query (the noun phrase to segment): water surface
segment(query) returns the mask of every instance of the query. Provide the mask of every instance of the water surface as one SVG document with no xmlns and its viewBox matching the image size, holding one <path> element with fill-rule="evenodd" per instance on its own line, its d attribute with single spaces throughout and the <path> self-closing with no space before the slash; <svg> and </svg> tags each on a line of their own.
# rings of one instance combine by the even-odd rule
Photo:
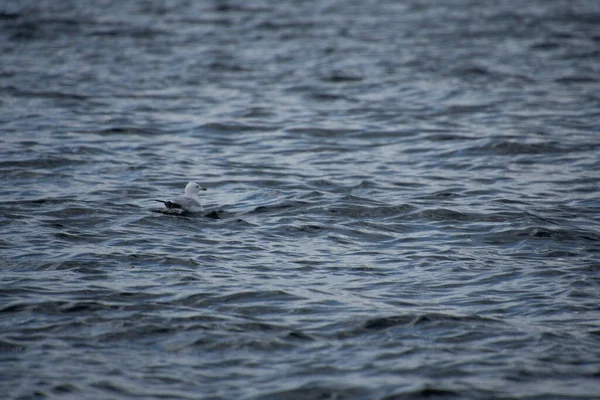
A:
<svg viewBox="0 0 600 400">
<path fill-rule="evenodd" d="M 600 136 L 600 3 L 592 0 L 515 2 L 431 1 L 156 1 L 10 1 L 0 4 L 0 225 L 0 392 L 6 399 L 389 399 L 588 399 L 600 394 Z M 206 212 L 179 216 L 161 214 L 158 199 L 178 196 L 192 179 L 210 189 L 202 194 Z"/>
</svg>

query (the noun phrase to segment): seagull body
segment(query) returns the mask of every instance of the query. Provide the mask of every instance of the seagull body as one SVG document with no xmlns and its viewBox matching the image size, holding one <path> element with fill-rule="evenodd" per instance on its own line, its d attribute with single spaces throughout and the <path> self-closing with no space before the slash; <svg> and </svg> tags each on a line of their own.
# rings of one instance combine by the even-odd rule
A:
<svg viewBox="0 0 600 400">
<path fill-rule="evenodd" d="M 189 182 L 185 188 L 184 195 L 170 200 L 155 200 L 165 204 L 167 210 L 178 211 L 185 212 L 183 211 L 192 212 L 204 211 L 198 196 L 199 191 L 204 191 L 207 189 L 201 186 L 197 182 Z"/>
</svg>

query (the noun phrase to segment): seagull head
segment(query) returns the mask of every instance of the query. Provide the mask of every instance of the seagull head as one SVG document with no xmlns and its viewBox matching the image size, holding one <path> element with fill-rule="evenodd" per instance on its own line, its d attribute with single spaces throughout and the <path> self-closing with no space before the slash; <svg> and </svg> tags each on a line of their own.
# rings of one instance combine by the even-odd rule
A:
<svg viewBox="0 0 600 400">
<path fill-rule="evenodd" d="M 194 182 L 190 182 L 186 185 L 185 189 L 185 193 L 184 191 L 186 197 L 193 197 L 197 196 L 200 191 L 206 191 L 207 189 L 199 185 L 198 183 Z"/>
</svg>

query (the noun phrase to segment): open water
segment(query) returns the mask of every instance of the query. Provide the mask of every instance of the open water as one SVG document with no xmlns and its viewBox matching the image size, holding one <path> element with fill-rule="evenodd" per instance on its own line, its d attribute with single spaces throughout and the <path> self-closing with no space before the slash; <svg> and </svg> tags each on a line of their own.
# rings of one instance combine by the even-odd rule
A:
<svg viewBox="0 0 600 400">
<path fill-rule="evenodd" d="M 600 2 L 593 0 L 472 1 L 466 0 L 144 1 L 4 0 L 0 4 L 0 398 L 7 399 L 381 399 L 598 399 L 600 392 Z M 188 180 L 209 188 L 203 195 L 205 212 L 179 216 L 160 213 L 160 199 L 181 195 Z"/>
</svg>

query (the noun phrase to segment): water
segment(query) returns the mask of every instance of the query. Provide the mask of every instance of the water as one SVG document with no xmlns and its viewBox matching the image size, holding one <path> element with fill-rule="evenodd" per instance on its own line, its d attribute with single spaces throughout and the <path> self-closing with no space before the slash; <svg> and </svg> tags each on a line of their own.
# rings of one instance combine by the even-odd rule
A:
<svg viewBox="0 0 600 400">
<path fill-rule="evenodd" d="M 0 199 L 0 394 L 6 399 L 422 399 L 588 399 L 600 395 L 600 136 L 600 3 L 596 1 L 365 1 L 14 1 L 0 4 Z M 163 215 L 154 199 L 178 196 L 191 179 L 203 185 L 204 214 Z"/>
</svg>

